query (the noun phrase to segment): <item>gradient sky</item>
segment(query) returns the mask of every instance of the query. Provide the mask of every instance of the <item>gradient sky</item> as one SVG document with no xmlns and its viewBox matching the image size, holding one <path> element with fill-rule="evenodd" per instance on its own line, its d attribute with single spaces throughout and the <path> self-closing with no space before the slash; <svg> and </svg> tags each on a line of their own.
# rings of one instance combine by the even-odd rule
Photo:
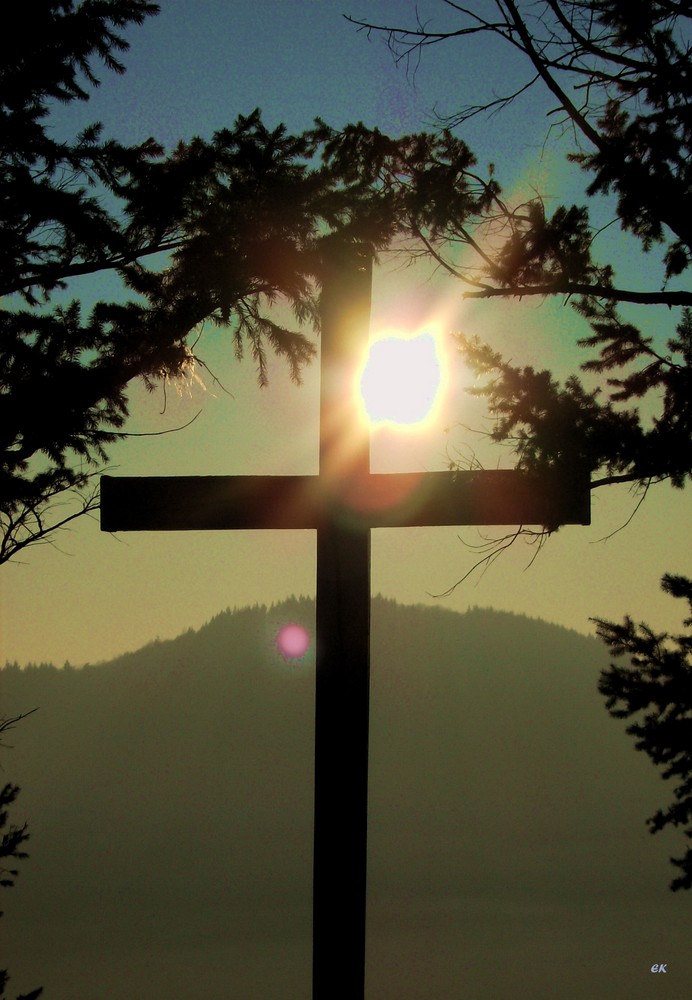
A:
<svg viewBox="0 0 692 1000">
<path fill-rule="evenodd" d="M 266 123 L 303 131 L 317 115 L 336 126 L 359 120 L 395 135 L 432 125 L 434 108 L 447 113 L 492 93 L 492 69 L 506 82 L 521 68 L 489 45 L 433 47 L 415 70 L 394 64 L 382 37 L 368 38 L 343 19 L 343 13 L 389 21 L 411 19 L 412 4 L 398 0 L 256 0 L 251 4 L 234 0 L 164 0 L 162 14 L 131 32 L 124 78 L 102 74 L 103 84 L 89 105 L 76 104 L 55 113 L 55 129 L 69 133 L 98 118 L 107 133 L 131 143 L 152 136 L 168 145 L 196 134 L 207 136 L 259 105 Z M 290 594 L 314 594 L 314 536 L 311 532 L 137 533 L 112 537 L 100 532 L 97 520 L 82 518 L 48 545 L 29 547 L 18 560 L 0 568 L 2 607 L 0 661 L 94 662 L 204 623 L 222 608 L 276 602 Z M 539 617 L 588 633 L 590 616 L 646 618 L 654 627 L 678 629 L 682 618 L 676 602 L 658 595 L 661 574 L 689 571 L 690 514 L 682 496 L 664 485 L 653 493 L 622 532 L 638 500 L 625 488 L 593 496 L 593 526 L 562 528 L 527 569 L 535 551 L 523 543 L 445 597 L 439 597 L 472 567 L 481 537 L 476 529 L 381 530 L 374 534 L 372 590 L 403 601 L 441 604 L 460 611 L 477 604 Z M 309 473 L 317 470 L 318 366 L 307 370 L 303 387 L 293 386 L 282 363 L 271 363 L 271 386 L 260 391 L 251 360 L 237 364 L 225 333 L 208 329 L 197 349 L 226 391 L 203 372 L 180 397 L 151 396 L 134 387 L 129 432 L 159 432 L 200 416 L 182 433 L 128 439 L 111 451 L 111 470 L 120 475 L 187 474 Z M 422 269 L 401 269 L 386 254 L 374 277 L 372 332 L 396 327 L 479 334 L 517 363 L 548 367 L 564 375 L 574 370 L 580 356 L 573 339 L 588 332 L 569 308 L 555 302 L 463 303 L 461 285 Z M 562 147 L 544 145 L 549 104 L 539 95 L 488 121 L 478 119 L 463 133 L 483 167 L 492 160 L 508 196 L 540 188 L 552 205 L 562 198 L 580 199 L 580 177 L 562 166 Z M 469 380 L 449 343 L 450 391 L 437 425 L 418 436 L 381 431 L 373 439 L 373 468 L 388 471 L 445 468 L 448 455 L 466 456 L 479 445 L 460 425 L 480 425 L 481 412 L 461 391 Z M 111 294 L 107 281 L 83 280 L 71 288 L 86 301 Z M 610 247 L 618 265 L 633 281 L 641 273 L 616 238 Z M 443 10 L 438 0 L 418 4 L 422 17 Z M 502 456 L 485 456 L 490 467 Z"/>
</svg>

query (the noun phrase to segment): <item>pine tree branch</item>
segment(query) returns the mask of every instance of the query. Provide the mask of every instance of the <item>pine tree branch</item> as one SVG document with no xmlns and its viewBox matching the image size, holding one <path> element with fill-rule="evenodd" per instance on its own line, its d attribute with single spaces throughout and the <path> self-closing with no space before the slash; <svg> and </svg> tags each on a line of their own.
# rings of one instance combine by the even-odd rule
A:
<svg viewBox="0 0 692 1000">
<path fill-rule="evenodd" d="M 671 477 L 667 476 L 661 476 L 653 480 L 649 477 L 641 474 L 628 473 L 626 474 L 605 476 L 599 479 L 590 480 L 590 489 L 595 489 L 607 485 L 630 483 L 639 483 L 646 482 L 647 486 L 654 482 L 661 482 Z"/>
<path fill-rule="evenodd" d="M 511 22 L 521 41 L 521 47 L 531 61 L 537 73 L 558 100 L 573 122 L 598 150 L 602 151 L 605 146 L 603 139 L 577 108 L 547 69 L 545 60 L 536 50 L 529 32 L 513 0 L 503 0 L 511 15 Z"/>
<path fill-rule="evenodd" d="M 0 296 L 13 294 L 31 286 L 53 286 L 58 282 L 74 277 L 110 270 L 118 270 L 144 257 L 179 249 L 189 243 L 189 238 L 167 241 L 135 249 L 128 253 L 109 258 L 87 261 L 62 267 L 49 265 L 30 274 L 20 277 L 14 282 L 0 287 Z"/>
<path fill-rule="evenodd" d="M 463 299 L 483 299 L 501 297 L 522 297 L 532 295 L 552 295 L 556 294 L 589 296 L 623 302 L 629 302 L 639 304 L 674 306 L 692 306 L 692 292 L 678 291 L 642 292 L 608 286 L 558 280 L 537 285 L 524 286 L 518 285 L 503 287 L 486 287 L 477 291 L 468 291 L 463 293 Z"/>
<path fill-rule="evenodd" d="M 559 0 L 547 0 L 548 5 L 553 12 L 558 21 L 579 46 L 584 50 L 605 61 L 615 63 L 640 72 L 645 72 L 650 68 L 643 60 L 636 60 L 629 56 L 622 55 L 613 49 L 605 50 L 594 43 L 592 39 L 578 31 L 565 15 Z M 568 70 L 572 71 L 576 68 L 570 66 Z"/>
</svg>

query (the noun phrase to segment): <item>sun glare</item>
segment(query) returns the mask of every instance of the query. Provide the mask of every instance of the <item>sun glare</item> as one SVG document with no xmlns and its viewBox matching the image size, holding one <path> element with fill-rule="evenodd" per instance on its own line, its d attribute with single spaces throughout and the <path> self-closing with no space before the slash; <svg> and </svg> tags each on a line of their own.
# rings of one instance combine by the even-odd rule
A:
<svg viewBox="0 0 692 1000">
<path fill-rule="evenodd" d="M 441 391 L 442 370 L 437 341 L 431 333 L 412 336 L 387 335 L 372 343 L 360 379 L 360 396 L 367 417 L 374 426 L 384 424 L 404 429 L 417 429 L 434 415 Z"/>
</svg>

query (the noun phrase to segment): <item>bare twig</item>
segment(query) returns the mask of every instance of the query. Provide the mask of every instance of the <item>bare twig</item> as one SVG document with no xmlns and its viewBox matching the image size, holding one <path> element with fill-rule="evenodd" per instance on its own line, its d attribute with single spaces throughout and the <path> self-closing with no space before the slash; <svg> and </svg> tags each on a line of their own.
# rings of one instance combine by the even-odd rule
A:
<svg viewBox="0 0 692 1000">
<path fill-rule="evenodd" d="M 525 527 L 521 525 L 514 531 L 498 538 L 485 538 L 481 544 L 476 546 L 464 541 L 460 536 L 459 539 L 466 548 L 474 549 L 483 554 L 464 575 L 445 591 L 436 594 L 428 592 L 428 596 L 436 598 L 444 598 L 449 596 L 477 570 L 482 567 L 481 578 L 499 556 L 513 546 L 520 537 L 527 539 L 531 545 L 537 543 L 538 547 L 525 568 L 530 568 L 551 532 L 548 528 L 537 531 Z"/>
<path fill-rule="evenodd" d="M 0 734 L 1 734 L 15 728 L 16 723 L 37 711 L 39 707 L 36 707 L 26 712 L 10 717 L 4 717 L 0 718 Z M 13 746 L 0 740 L 0 746 L 9 749 L 13 748 Z"/>
</svg>

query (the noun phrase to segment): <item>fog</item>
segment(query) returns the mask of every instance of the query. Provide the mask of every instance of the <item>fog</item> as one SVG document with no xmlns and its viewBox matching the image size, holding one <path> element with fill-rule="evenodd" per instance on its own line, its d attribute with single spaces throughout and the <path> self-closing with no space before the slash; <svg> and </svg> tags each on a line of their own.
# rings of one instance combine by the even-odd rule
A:
<svg viewBox="0 0 692 1000">
<path fill-rule="evenodd" d="M 367 1000 L 436 1000 L 440 999 L 689 997 L 689 897 L 667 890 L 675 871 L 667 859 L 683 848 L 674 834 L 649 835 L 644 821 L 672 792 L 606 709 L 595 684 L 606 659 L 600 643 L 541 621 L 475 609 L 464 615 L 375 599 L 373 606 L 371 702 Z M 43 984 L 46 1000 L 107 1000 L 146 996 L 298 1000 L 310 998 L 314 645 L 301 660 L 284 660 L 274 642 L 281 624 L 300 623 L 313 635 L 314 608 L 297 599 L 271 609 L 257 607 L 218 615 L 200 630 L 82 670 L 35 667 L 5 670 L 1 675 L 5 715 L 40 707 L 12 732 L 14 749 L 3 751 L 4 778 L 22 786 L 10 819 L 29 822 L 31 838 L 16 886 L 3 894 L 5 955 L 15 993 Z M 649 968 L 666 961 L 665 982 Z"/>
</svg>

